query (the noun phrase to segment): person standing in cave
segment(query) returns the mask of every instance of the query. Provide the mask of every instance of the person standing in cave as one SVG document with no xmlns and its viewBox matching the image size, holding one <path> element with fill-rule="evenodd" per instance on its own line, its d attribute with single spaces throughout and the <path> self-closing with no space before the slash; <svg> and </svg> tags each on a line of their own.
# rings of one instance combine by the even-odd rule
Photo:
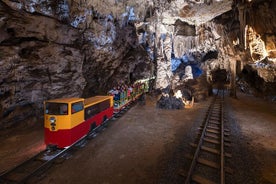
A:
<svg viewBox="0 0 276 184">
<path fill-rule="evenodd" d="M 140 106 L 141 105 L 145 105 L 146 103 L 146 98 L 145 93 L 142 93 L 138 100 Z"/>
</svg>

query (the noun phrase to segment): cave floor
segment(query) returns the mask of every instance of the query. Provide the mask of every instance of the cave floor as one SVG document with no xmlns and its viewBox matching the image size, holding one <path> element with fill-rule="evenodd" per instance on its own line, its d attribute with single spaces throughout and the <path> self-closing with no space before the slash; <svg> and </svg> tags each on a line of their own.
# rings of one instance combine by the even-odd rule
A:
<svg viewBox="0 0 276 184">
<path fill-rule="evenodd" d="M 66 160 L 49 168 L 48 171 L 29 183 L 85 183 L 108 184 L 141 183 L 145 184 L 160 183 L 183 183 L 185 179 L 181 173 L 187 169 L 189 160 L 183 156 L 191 151 L 189 143 L 194 142 L 197 134 L 199 125 L 204 121 L 201 118 L 205 116 L 211 98 L 203 102 L 196 103 L 194 107 L 190 109 L 176 110 L 161 110 L 155 108 L 155 98 L 147 96 L 145 105 L 138 104 L 130 109 L 121 117 L 115 120 L 111 120 L 107 128 L 103 130 L 93 139 L 87 142 L 85 146 L 67 156 Z M 233 169 L 234 173 L 230 176 L 226 176 L 226 183 L 276 183 L 276 104 L 263 101 L 262 99 L 258 99 L 251 96 L 238 93 L 238 99 L 226 98 L 228 114 L 227 113 L 228 120 L 227 125 L 231 132 L 230 138 L 232 142 L 231 152 L 232 156 L 229 166 Z M 20 127 L 0 132 L 0 142 L 1 146 L 0 155 L 0 173 L 7 169 L 11 168 L 45 148 L 43 141 L 43 121 L 30 128 L 26 127 Z"/>
</svg>

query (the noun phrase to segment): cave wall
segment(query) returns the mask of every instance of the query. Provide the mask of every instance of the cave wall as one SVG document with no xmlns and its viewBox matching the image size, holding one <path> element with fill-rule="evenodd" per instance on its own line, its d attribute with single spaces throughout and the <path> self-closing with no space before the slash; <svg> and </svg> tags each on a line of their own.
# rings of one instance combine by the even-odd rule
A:
<svg viewBox="0 0 276 184">
<path fill-rule="evenodd" d="M 245 52 L 240 53 L 242 60 L 241 59 L 242 65 L 241 69 L 244 68 L 247 72 L 242 72 L 238 74 L 239 88 L 249 93 L 256 94 L 265 98 L 269 95 L 272 100 L 276 94 L 276 90 L 275 86 L 276 82 L 276 60 L 275 56 L 276 48 L 275 30 L 276 26 L 276 2 L 269 0 L 259 0 L 257 1 L 248 2 L 244 1 L 235 1 L 236 12 L 239 18 L 240 31 L 240 35 L 239 46 Z"/>
<path fill-rule="evenodd" d="M 53 98 L 68 96 L 80 96 L 82 92 L 78 89 L 84 89 L 86 82 L 83 76 L 82 69 L 83 59 L 78 41 L 80 35 L 77 29 L 68 26 L 58 19 L 52 17 L 39 14 L 33 15 L 25 11 L 18 11 L 13 7 L 11 7 L 1 1 L 0 6 L 1 21 L 0 56 L 1 71 L 0 76 L 1 92 L 0 97 L 1 101 L 0 106 L 1 122 L 5 122 L 5 126 L 12 124 L 12 120 L 16 120 L 17 115 L 20 116 L 20 112 L 16 113 L 11 113 L 18 107 L 26 106 L 35 116 L 42 107 L 43 100 Z"/>
<path fill-rule="evenodd" d="M 1 119 L 0 124 L 0 128 L 12 126 L 18 119 L 22 120 L 21 112 L 17 110 L 24 106 L 30 110 L 32 116 L 42 116 L 42 111 L 43 101 L 47 99 L 70 97 L 87 97 L 98 94 L 106 94 L 110 88 L 120 82 L 132 82 L 143 77 L 148 77 L 152 71 L 152 64 L 146 51 L 139 46 L 134 22 L 138 14 L 134 14 L 132 6 L 142 5 L 132 1 L 71 1 L 67 0 L 53 1 L 42 0 L 36 1 L 16 1 L 2 0 L 0 4 L 0 64 L 1 68 L 0 79 L 0 113 Z M 105 7 L 111 7 L 109 10 Z"/>
<path fill-rule="evenodd" d="M 159 10 L 155 23 L 155 33 L 161 32 L 156 35 L 158 44 L 155 44 L 157 55 L 157 88 L 165 88 L 170 85 L 175 86 L 186 81 L 186 77 L 179 77 L 179 73 L 175 72 L 171 72 L 170 67 L 175 68 L 172 59 L 170 64 L 166 60 L 166 55 L 159 54 L 170 49 L 174 58 L 179 63 L 192 66 L 195 64 L 199 65 L 206 77 L 207 84 L 213 84 L 211 73 L 216 70 L 226 70 L 229 78 L 230 84 L 231 95 L 236 96 L 236 76 L 240 76 L 237 70 L 241 71 L 246 65 L 251 65 L 258 77 L 264 80 L 263 86 L 270 91 L 276 91 L 271 83 L 275 83 L 275 70 L 276 66 L 275 53 L 275 1 L 267 0 L 260 0 L 256 1 L 212 1 L 208 3 L 204 1 L 174 1 L 166 8 Z M 170 42 L 164 43 L 164 35 L 170 35 Z M 181 75 L 184 72 L 182 68 Z M 254 85 L 253 88 L 259 85 Z"/>
<path fill-rule="evenodd" d="M 229 22 L 232 22 L 234 13 L 231 10 L 232 2 L 227 1 L 208 3 L 204 2 L 198 3 L 186 1 L 172 1 L 168 6 L 158 9 L 149 22 L 145 28 L 148 36 L 147 40 L 150 50 L 155 51 L 156 57 L 156 88 L 169 92 L 168 88 L 180 89 L 178 86 L 188 86 L 184 84 L 189 80 L 202 80 L 195 83 L 205 83 L 205 85 L 196 85 L 192 86 L 194 95 L 199 96 L 203 96 L 199 92 L 204 94 L 209 91 L 209 86 L 212 82 L 211 71 L 219 69 L 224 69 L 230 73 L 231 69 L 230 63 L 236 61 L 237 57 L 231 39 L 228 39 L 230 31 L 225 28 Z M 199 75 L 196 70 L 202 70 L 204 77 L 196 79 Z M 151 35 L 155 32 L 155 38 L 152 42 Z M 177 61 L 180 65 L 175 67 L 174 61 Z M 237 38 L 239 32 L 235 29 Z M 208 13 L 203 13 L 203 11 L 208 11 Z M 199 97 L 198 100 L 203 98 Z"/>
<path fill-rule="evenodd" d="M 8 122 L 15 119 L 20 112 L 16 113 L 17 107 L 27 106 L 35 114 L 41 114 L 43 100 L 47 99 L 73 96 L 86 97 L 98 94 L 104 94 L 112 87 L 122 82 L 131 83 L 138 79 L 156 76 L 155 88 L 161 90 L 171 88 L 179 89 L 181 87 L 189 89 L 187 93 L 192 93 L 200 99 L 206 96 L 212 84 L 212 72 L 218 70 L 225 70 L 230 80 L 231 90 L 235 90 L 236 75 L 242 77 L 235 71 L 238 67 L 240 72 L 249 63 L 255 71 L 254 73 L 263 80 L 262 84 L 268 91 L 272 91 L 276 79 L 275 62 L 275 1 L 270 0 L 246 1 L 202 1 L 186 0 L 162 1 L 156 0 L 152 1 L 144 0 L 137 1 L 131 0 L 64 0 L 52 1 L 44 0 L 20 1 L 1 0 L 0 5 L 0 86 L 0 114 L 1 118 L 0 127 Z M 265 58 L 259 61 L 255 58 Z M 254 81 L 247 84 L 254 85 Z M 244 76 L 244 80 L 249 78 Z"/>
</svg>

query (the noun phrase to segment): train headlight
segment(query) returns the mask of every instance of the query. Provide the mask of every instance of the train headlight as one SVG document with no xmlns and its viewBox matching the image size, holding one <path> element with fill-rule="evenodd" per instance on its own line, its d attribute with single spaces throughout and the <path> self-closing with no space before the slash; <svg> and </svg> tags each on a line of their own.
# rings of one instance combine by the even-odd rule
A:
<svg viewBox="0 0 276 184">
<path fill-rule="evenodd" d="M 50 117 L 50 123 L 54 123 L 53 124 L 56 122 L 56 118 L 54 117 Z"/>
<path fill-rule="evenodd" d="M 55 131 L 56 122 L 55 124 L 56 121 L 56 118 L 54 117 L 50 117 L 49 122 L 50 120 L 51 130 L 54 131 Z"/>
<path fill-rule="evenodd" d="M 55 121 L 56 123 L 56 121 L 55 117 L 50 117 L 50 125 L 52 126 L 56 126 Z"/>
</svg>

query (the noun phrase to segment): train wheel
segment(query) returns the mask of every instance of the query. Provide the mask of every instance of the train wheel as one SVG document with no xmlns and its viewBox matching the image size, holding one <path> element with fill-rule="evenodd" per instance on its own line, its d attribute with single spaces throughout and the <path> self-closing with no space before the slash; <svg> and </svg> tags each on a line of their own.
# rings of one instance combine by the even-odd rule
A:
<svg viewBox="0 0 276 184">
<path fill-rule="evenodd" d="M 53 152 L 57 150 L 57 148 L 58 150 L 57 145 L 47 145 L 46 150 L 50 152 Z"/>
<path fill-rule="evenodd" d="M 108 127 L 107 126 L 108 119 L 106 115 L 103 117 L 103 122 L 102 123 L 104 127 Z"/>
<path fill-rule="evenodd" d="M 103 123 L 107 121 L 108 119 L 106 115 L 103 117 Z"/>
<path fill-rule="evenodd" d="M 97 126 L 96 127 L 96 122 L 93 122 L 90 126 L 90 130 L 87 137 L 89 138 L 87 139 L 92 139 L 96 137 L 97 135 L 97 131 L 93 131 L 95 130 Z"/>
<path fill-rule="evenodd" d="M 93 122 L 90 126 L 90 132 L 92 132 L 97 126 L 96 127 L 96 122 Z"/>
</svg>

